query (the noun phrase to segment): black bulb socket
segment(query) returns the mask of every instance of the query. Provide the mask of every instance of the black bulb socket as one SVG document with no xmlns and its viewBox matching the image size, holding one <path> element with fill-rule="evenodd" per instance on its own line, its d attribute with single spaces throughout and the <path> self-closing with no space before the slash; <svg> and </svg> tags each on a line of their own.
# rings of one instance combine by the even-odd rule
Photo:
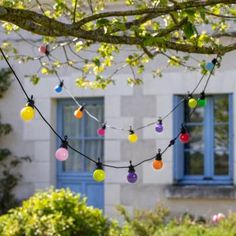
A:
<svg viewBox="0 0 236 236">
<path fill-rule="evenodd" d="M 85 105 L 83 105 L 78 109 L 81 111 L 83 111 L 85 109 Z"/>
<path fill-rule="evenodd" d="M 34 108 L 34 105 L 35 103 L 33 99 L 33 95 L 31 95 L 31 98 L 28 98 L 28 103 L 27 101 L 26 106 L 30 106 L 30 107 Z"/>
<path fill-rule="evenodd" d="M 212 61 L 213 64 L 216 65 L 218 61 L 217 60 L 215 57 Z"/>
<path fill-rule="evenodd" d="M 60 88 L 61 86 L 61 89 L 64 85 L 64 81 L 61 81 L 59 85 Z"/>
<path fill-rule="evenodd" d="M 186 129 L 182 124 L 181 130 L 181 134 L 183 134 L 187 133 Z"/>
<path fill-rule="evenodd" d="M 203 100 L 205 99 L 205 93 L 203 91 L 200 95 L 200 99 Z"/>
<path fill-rule="evenodd" d="M 161 151 L 162 150 L 158 149 L 158 153 L 156 155 L 155 160 L 160 161 L 162 160 L 162 156 Z"/>
<path fill-rule="evenodd" d="M 101 161 L 100 162 L 100 158 L 98 158 L 98 162 L 96 164 L 96 169 L 104 170 L 103 169 L 103 165 Z"/>
<path fill-rule="evenodd" d="M 135 133 L 132 129 L 131 130 L 130 128 L 129 133 L 131 135 Z"/>
<path fill-rule="evenodd" d="M 130 164 L 128 172 L 131 173 L 135 173 L 135 170 L 133 164 L 132 166 L 132 161 L 130 161 Z"/>
<path fill-rule="evenodd" d="M 64 140 L 63 139 L 60 147 L 63 148 L 68 149 L 68 145 L 67 136 L 66 137 L 65 135 Z"/>
</svg>

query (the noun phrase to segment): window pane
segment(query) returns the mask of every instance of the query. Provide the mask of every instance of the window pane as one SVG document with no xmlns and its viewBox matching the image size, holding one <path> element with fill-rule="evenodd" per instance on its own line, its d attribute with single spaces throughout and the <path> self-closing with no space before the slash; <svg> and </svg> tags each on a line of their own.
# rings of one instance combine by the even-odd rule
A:
<svg viewBox="0 0 236 236">
<path fill-rule="evenodd" d="M 229 132 L 228 125 L 215 125 L 214 136 L 214 145 L 216 149 L 222 148 L 227 149 L 228 149 L 229 141 Z"/>
<path fill-rule="evenodd" d="M 186 126 L 186 127 L 190 135 L 190 142 L 184 145 L 184 148 L 187 149 L 197 150 L 201 149 L 202 150 L 204 149 L 203 134 L 203 126 L 197 125 L 191 126 Z"/>
<path fill-rule="evenodd" d="M 190 109 L 187 103 L 187 100 L 185 103 L 185 116 L 184 120 L 185 118 L 185 123 L 194 122 L 203 122 L 204 118 L 204 108 L 202 107 L 197 107 L 193 113 L 191 114 L 191 118 L 190 115 L 191 111 L 192 113 L 192 109 Z"/>
<path fill-rule="evenodd" d="M 185 165 L 184 172 L 185 175 L 203 175 L 204 173 L 204 160 L 203 153 L 201 152 L 195 151 L 197 152 L 191 151 L 192 152 L 186 151 L 184 157 L 184 161 Z"/>
<path fill-rule="evenodd" d="M 93 119 L 92 119 L 87 115 L 83 118 L 85 118 L 85 137 L 97 137 L 97 130 L 99 126 L 98 122 L 97 122 Z M 92 115 L 96 117 L 101 121 L 103 121 L 103 105 L 97 104 L 90 104 L 92 105 L 87 105 L 86 108 Z"/>
<path fill-rule="evenodd" d="M 229 106 L 228 96 L 218 96 L 214 97 L 214 109 L 215 123 L 220 122 L 228 122 L 229 118 L 228 106 Z"/>
<path fill-rule="evenodd" d="M 83 157 L 82 157 L 78 154 L 72 150 L 68 149 L 69 151 L 69 156 L 67 160 L 62 162 L 62 166 L 63 172 L 74 172 L 83 171 Z M 70 144 L 75 148 L 78 150 L 81 150 L 82 144 L 82 142 L 81 141 L 73 140 L 69 140 Z"/>
<path fill-rule="evenodd" d="M 64 121 L 63 119 L 64 129 L 64 134 L 70 137 L 78 137 L 80 134 L 81 133 L 79 120 L 76 119 L 73 114 L 77 107 L 73 105 L 65 105 L 63 108 L 63 115 Z"/>
<path fill-rule="evenodd" d="M 85 141 L 85 154 L 89 156 L 89 157 L 96 158 L 102 158 L 103 156 L 103 140 L 99 139 L 101 140 L 93 140 Z M 86 165 L 85 167 L 86 171 L 91 172 L 94 170 L 95 166 L 95 164 L 90 161 L 87 160 L 85 161 Z"/>
<path fill-rule="evenodd" d="M 215 175 L 228 175 L 229 171 L 229 165 L 228 156 L 227 152 L 222 150 L 223 151 L 215 151 Z"/>
</svg>

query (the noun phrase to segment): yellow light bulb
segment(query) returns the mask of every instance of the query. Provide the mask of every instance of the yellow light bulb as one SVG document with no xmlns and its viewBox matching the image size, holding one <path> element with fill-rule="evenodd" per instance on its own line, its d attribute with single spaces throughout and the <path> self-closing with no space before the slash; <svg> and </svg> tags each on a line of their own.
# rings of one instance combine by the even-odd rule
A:
<svg viewBox="0 0 236 236">
<path fill-rule="evenodd" d="M 197 105 L 197 100 L 193 98 L 190 98 L 188 102 L 188 106 L 191 108 L 195 108 Z"/>
<path fill-rule="evenodd" d="M 135 133 L 131 133 L 130 135 L 129 133 L 128 140 L 132 143 L 133 143 L 137 142 L 138 138 L 138 137 Z"/>
<path fill-rule="evenodd" d="M 29 121 L 33 119 L 35 115 L 35 111 L 33 107 L 31 106 L 26 106 L 21 110 L 20 115 L 23 121 Z"/>
<path fill-rule="evenodd" d="M 96 182 L 100 182 L 104 181 L 104 180 L 106 176 L 105 171 L 102 169 L 96 169 L 93 173 L 93 178 Z"/>
</svg>

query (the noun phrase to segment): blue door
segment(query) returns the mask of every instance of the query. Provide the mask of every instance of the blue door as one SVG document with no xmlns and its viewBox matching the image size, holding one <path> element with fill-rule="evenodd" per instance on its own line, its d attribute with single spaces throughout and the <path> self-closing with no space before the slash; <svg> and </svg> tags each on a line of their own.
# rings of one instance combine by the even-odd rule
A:
<svg viewBox="0 0 236 236">
<path fill-rule="evenodd" d="M 96 159 L 99 157 L 102 158 L 104 150 L 104 143 L 103 139 L 97 135 L 98 123 L 85 113 L 82 119 L 79 120 L 75 118 L 73 114 L 77 107 L 72 99 L 64 99 L 58 100 L 57 113 L 57 129 L 61 136 L 67 135 L 69 143 L 78 150 L 86 155 Z M 92 177 L 95 165 L 78 154 L 70 150 L 69 151 L 69 157 L 66 161 L 62 162 L 57 161 L 57 188 L 69 188 L 73 191 L 79 193 L 83 196 L 87 197 L 87 204 L 102 209 L 104 208 L 104 184 L 95 182 Z M 90 99 L 80 99 L 80 104 L 86 104 L 86 109 L 92 114 L 100 120 L 103 121 L 104 111 L 104 103 L 102 98 L 92 98 Z M 57 145 L 60 145 L 59 139 Z"/>
</svg>

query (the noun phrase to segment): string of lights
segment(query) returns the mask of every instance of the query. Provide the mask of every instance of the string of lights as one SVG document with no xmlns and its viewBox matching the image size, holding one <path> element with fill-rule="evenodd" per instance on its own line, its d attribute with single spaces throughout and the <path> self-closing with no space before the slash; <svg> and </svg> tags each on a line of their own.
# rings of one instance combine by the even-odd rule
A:
<svg viewBox="0 0 236 236">
<path fill-rule="evenodd" d="M 136 164 L 134 164 L 130 161 L 129 165 L 121 166 L 117 166 L 104 163 L 99 158 L 96 160 L 92 158 L 81 152 L 68 143 L 67 136 L 61 137 L 53 127 L 47 120 L 35 104 L 33 97 L 33 95 L 29 96 L 24 87 L 21 81 L 12 67 L 2 49 L 0 47 L 0 51 L 9 67 L 13 73 L 28 101 L 24 108 L 20 111 L 21 118 L 25 121 L 29 121 L 33 119 L 35 115 L 35 109 L 42 119 L 55 135 L 59 138 L 61 142 L 61 146 L 57 150 L 55 154 L 56 159 L 60 161 L 64 161 L 68 159 L 69 155 L 68 148 L 72 150 L 90 161 L 96 164 L 96 168 L 93 174 L 94 180 L 98 182 L 104 181 L 106 175 L 103 167 L 106 167 L 118 169 L 128 169 L 128 173 L 127 178 L 128 182 L 132 183 L 136 182 L 138 177 L 135 172 L 135 168 L 141 165 L 146 162 L 153 160 L 153 168 L 157 170 L 162 168 L 163 164 L 162 160 L 162 156 L 170 147 L 174 145 L 179 136 L 180 143 L 188 143 L 190 138 L 189 134 L 184 124 L 181 124 L 181 129 L 179 133 L 171 140 L 164 150 L 158 149 L 158 153 L 154 156 L 143 160 Z M 193 109 L 190 115 L 191 117 L 194 112 L 198 106 L 202 107 L 206 105 L 205 96 L 205 91 L 209 82 L 211 75 L 212 75 L 216 65 L 220 65 L 217 57 L 207 64 L 206 69 L 209 73 L 208 77 L 203 90 L 200 94 L 197 100 L 193 97 L 193 92 L 195 92 L 203 78 L 206 74 L 205 72 L 197 85 L 192 92 L 188 94 L 185 98 L 172 109 L 168 114 L 171 114 L 184 101 L 188 101 L 188 106 Z M 134 131 L 130 129 L 128 138 L 130 142 L 136 142 L 138 138 Z M 83 114 L 84 107 L 83 105 L 77 110 L 76 116 L 82 118 Z M 163 130 L 162 124 L 162 120 L 159 120 L 159 130 Z M 60 80 L 60 84 L 64 82 Z M 101 128 L 105 130 L 105 126 Z M 59 87 L 62 88 L 62 87 L 59 83 Z M 147 125 L 150 126 L 150 124 Z"/>
<path fill-rule="evenodd" d="M 88 116 L 94 120 L 99 124 L 99 129 L 98 127 L 97 133 L 100 137 L 105 135 L 105 129 L 108 128 L 121 131 L 128 132 L 133 135 L 136 131 L 146 128 L 150 126 L 155 125 L 155 129 L 158 133 L 162 132 L 164 128 L 163 123 L 163 121 L 169 117 L 185 100 L 187 98 L 184 98 L 169 112 L 163 116 L 159 116 L 159 118 L 154 121 L 144 125 L 133 129 L 131 125 L 129 129 L 127 129 L 115 126 L 110 124 L 106 121 L 102 121 L 98 118 L 89 112 L 86 108 L 86 103 L 85 105 L 81 104 L 78 100 L 78 98 L 74 97 L 70 91 L 67 88 L 64 81 L 60 78 L 59 74 L 56 70 L 55 73 L 57 80 L 58 78 L 59 84 L 55 86 L 54 90 L 56 91 L 54 92 L 60 93 L 64 90 L 68 95 L 68 96 L 72 98 L 78 108 L 74 113 L 74 115 L 77 119 L 81 119 L 83 116 L 84 111 Z M 208 70 L 209 72 L 212 67 L 212 63 L 208 63 L 206 66 L 207 69 L 203 74 L 197 85 L 195 87 L 191 93 L 186 94 L 186 97 L 192 96 L 199 86 L 204 78 Z M 49 47 L 46 45 L 42 45 L 39 47 L 39 51 L 41 55 L 45 55 L 47 57 L 49 62 L 51 62 L 50 53 Z M 128 139 L 132 142 L 135 142 L 139 139 Z"/>
</svg>

